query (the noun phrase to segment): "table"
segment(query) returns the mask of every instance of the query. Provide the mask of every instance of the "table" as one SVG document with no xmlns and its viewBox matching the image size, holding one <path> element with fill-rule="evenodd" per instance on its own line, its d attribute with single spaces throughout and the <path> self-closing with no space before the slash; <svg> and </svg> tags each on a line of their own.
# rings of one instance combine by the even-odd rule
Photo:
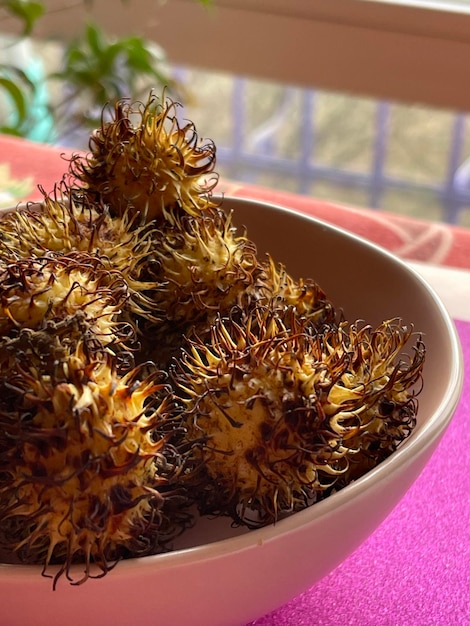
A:
<svg viewBox="0 0 470 626">
<path fill-rule="evenodd" d="M 441 297 L 455 321 L 462 345 L 465 363 L 465 380 L 462 398 L 452 423 L 427 467 L 403 500 L 368 540 L 334 571 L 309 590 L 269 615 L 255 621 L 251 626 L 462 626 L 470 623 L 470 429 L 467 424 L 470 413 L 470 230 L 448 225 L 426 222 L 362 208 L 346 206 L 221 179 L 217 190 L 227 195 L 261 200 L 289 207 L 332 223 L 364 237 L 386 248 L 404 259 L 430 283 Z M 37 185 L 49 192 L 66 170 L 68 154 L 59 149 L 0 135 L 0 206 L 13 206 L 22 201 L 42 198 Z"/>
</svg>

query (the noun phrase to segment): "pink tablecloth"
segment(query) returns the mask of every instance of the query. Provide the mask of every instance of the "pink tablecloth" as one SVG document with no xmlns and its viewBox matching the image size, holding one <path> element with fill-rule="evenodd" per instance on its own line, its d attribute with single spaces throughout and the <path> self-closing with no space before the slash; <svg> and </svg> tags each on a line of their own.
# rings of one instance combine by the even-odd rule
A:
<svg viewBox="0 0 470 626">
<path fill-rule="evenodd" d="M 465 381 L 462 399 L 449 428 L 428 465 L 402 501 L 369 539 L 333 572 L 308 591 L 273 613 L 252 623 L 258 626 L 470 626 L 470 324 L 466 322 L 457 322 L 465 359 Z"/>
<path fill-rule="evenodd" d="M 389 213 L 341 205 L 308 197 L 230 181 L 221 180 L 216 190 L 224 194 L 276 203 L 308 214 L 349 230 L 386 248 L 404 259 L 423 261 L 439 265 L 470 268 L 470 229 L 456 227 L 436 222 L 412 219 Z M 36 185 L 40 185 L 49 193 L 67 168 L 66 159 L 70 154 L 56 148 L 0 135 L 0 206 L 14 205 L 20 200 L 42 198 Z"/>
<path fill-rule="evenodd" d="M 278 191 L 250 185 L 221 181 L 221 187 L 230 195 L 272 202 L 310 215 L 345 229 L 384 247 L 403 259 L 419 261 L 445 266 L 449 266 L 470 269 L 470 229 L 437 222 L 415 219 L 387 212 L 343 205 L 286 192 Z"/>
<path fill-rule="evenodd" d="M 448 431 L 422 475 L 396 509 L 369 539 L 337 569 L 301 596 L 269 615 L 254 622 L 258 626 L 465 626 L 470 624 L 470 323 L 457 321 L 466 361 L 465 381 L 462 400 Z M 240 196 L 277 203 L 320 218 L 352 231 L 385 247 L 404 258 L 470 269 L 470 230 L 415 220 L 365 209 L 347 207 L 294 195 L 221 180 L 220 190 L 229 195 Z M 0 136 L 0 206 L 16 205 L 20 200 L 41 198 L 36 187 L 39 183 L 49 192 L 65 170 L 67 164 L 56 149 Z"/>
</svg>

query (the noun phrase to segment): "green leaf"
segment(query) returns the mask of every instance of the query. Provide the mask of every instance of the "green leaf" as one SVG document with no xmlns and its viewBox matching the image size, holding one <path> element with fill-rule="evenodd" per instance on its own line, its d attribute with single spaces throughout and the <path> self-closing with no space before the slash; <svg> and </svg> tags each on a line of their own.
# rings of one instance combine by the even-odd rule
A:
<svg viewBox="0 0 470 626">
<path fill-rule="evenodd" d="M 152 57 L 143 40 L 132 36 L 125 41 L 125 49 L 128 63 L 131 68 L 146 73 L 153 74 Z"/>
<path fill-rule="evenodd" d="M 9 98 L 14 108 L 14 114 L 16 117 L 16 126 L 20 126 L 28 119 L 29 105 L 35 91 L 34 85 L 23 70 L 10 65 L 0 64 L 0 89 L 4 91 Z"/>
<path fill-rule="evenodd" d="M 16 127 L 4 126 L 0 126 L 0 134 L 9 135 L 19 136 L 21 135 L 19 131 Z"/>
<path fill-rule="evenodd" d="M 30 107 L 31 100 L 34 94 L 35 88 L 23 71 L 16 68 L 0 64 L 0 91 L 3 91 L 12 105 L 11 118 L 6 124 L 3 119 L 0 128 L 0 133 L 23 137 L 27 136 L 31 126 Z"/>
<path fill-rule="evenodd" d="M 15 82 L 9 79 L 0 76 L 0 86 L 7 92 L 14 104 L 16 112 L 18 119 L 18 123 L 21 124 L 26 119 L 27 111 L 27 100 L 24 95 L 22 91 Z"/>
<path fill-rule="evenodd" d="M 85 54 L 80 50 L 76 48 L 69 48 L 66 54 L 66 67 L 69 68 L 73 66 L 85 65 L 87 60 L 86 54 Z"/>
<path fill-rule="evenodd" d="M 85 34 L 85 40 L 89 47 L 91 52 L 97 55 L 101 55 L 105 45 L 104 37 L 102 32 L 97 25 L 90 22 L 87 24 Z"/>
<path fill-rule="evenodd" d="M 110 45 L 109 44 L 107 48 L 103 49 L 101 57 L 96 57 L 97 64 L 103 74 L 111 74 L 115 72 L 118 68 L 115 67 L 115 64 L 121 55 L 126 51 L 122 44 L 118 42 L 115 43 Z"/>
<path fill-rule="evenodd" d="M 44 14 L 45 10 L 44 3 L 40 2 L 25 0 L 4 0 L 6 1 L 1 3 L 11 14 L 20 19 L 23 23 L 23 34 L 28 35 L 30 34 L 37 20 Z"/>
</svg>

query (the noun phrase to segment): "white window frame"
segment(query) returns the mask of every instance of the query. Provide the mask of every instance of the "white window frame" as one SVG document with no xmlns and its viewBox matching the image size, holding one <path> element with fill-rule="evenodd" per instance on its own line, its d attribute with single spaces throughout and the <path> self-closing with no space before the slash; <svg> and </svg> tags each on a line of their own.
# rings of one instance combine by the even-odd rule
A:
<svg viewBox="0 0 470 626">
<path fill-rule="evenodd" d="M 109 0 L 94 0 L 91 13 L 108 29 L 118 34 L 133 32 L 151 38 L 163 47 L 171 62 L 322 89 L 360 94 L 382 99 L 419 103 L 465 111 L 470 109 L 470 7 L 458 0 L 331 0 L 213 0 L 214 5 L 209 11 L 193 0 L 129 0 L 123 3 L 113 0 L 111 9 Z M 49 12 L 41 27 L 44 35 L 72 36 L 85 17 L 83 3 L 64 0 L 49 0 Z M 67 11 L 60 8 L 68 3 Z"/>
</svg>

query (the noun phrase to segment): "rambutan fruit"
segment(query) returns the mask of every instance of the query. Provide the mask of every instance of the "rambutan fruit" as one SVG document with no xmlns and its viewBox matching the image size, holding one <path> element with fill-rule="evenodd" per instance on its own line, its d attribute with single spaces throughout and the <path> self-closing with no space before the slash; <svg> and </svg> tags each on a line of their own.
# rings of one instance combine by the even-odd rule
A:
<svg viewBox="0 0 470 626">
<path fill-rule="evenodd" d="M 40 210 L 36 204 L 6 214 L 0 222 L 0 261 L 7 263 L 11 261 L 34 257 L 69 255 L 73 253 L 81 252 L 96 258 L 106 270 L 115 273 L 119 272 L 125 281 L 129 295 L 126 306 L 123 310 L 123 319 L 130 321 L 132 311 L 137 314 L 142 310 L 149 311 L 153 304 L 147 301 L 144 293 L 155 286 L 148 279 L 148 267 L 152 257 L 151 253 L 154 242 L 152 235 L 152 226 L 143 223 L 128 213 L 115 217 L 111 216 L 106 206 L 92 203 L 82 193 L 64 184 L 56 187 L 53 194 L 45 194 Z"/>
<path fill-rule="evenodd" d="M 307 330 L 304 322 L 297 320 L 294 309 L 276 310 L 260 307 L 251 312 L 242 325 L 230 318 L 221 319 L 213 326 L 211 342 L 204 342 L 192 339 L 175 369 L 176 392 L 185 405 L 184 423 L 194 444 L 193 454 L 203 463 L 206 476 L 195 488 L 199 493 L 200 510 L 204 514 L 226 514 L 238 522 L 253 526 L 274 522 L 283 515 L 305 507 L 345 484 L 342 478 L 349 470 L 350 458 L 357 457 L 363 447 L 372 464 L 371 428 L 384 434 L 390 452 L 409 432 L 416 408 L 414 383 L 419 380 L 424 354 L 419 341 L 413 362 L 395 361 L 410 335 L 397 325 L 385 324 L 375 332 L 335 326 L 316 334 Z M 384 406 L 390 407 L 388 417 L 384 420 Z M 381 459 L 386 453 L 386 446 L 381 448 Z M 375 423 L 381 419 L 380 429 Z"/>
<path fill-rule="evenodd" d="M 48 322 L 60 322 L 78 314 L 86 323 L 87 334 L 92 334 L 103 346 L 118 345 L 123 338 L 132 338 L 132 330 L 118 320 L 128 297 L 127 285 L 119 272 L 106 269 L 99 258 L 83 253 L 72 253 L 67 255 L 24 258 L 8 263 L 0 264 L 0 335 L 7 336 L 19 329 L 45 330 Z M 85 327 L 82 323 L 82 333 Z"/>
<path fill-rule="evenodd" d="M 316 327 L 333 322 L 336 318 L 336 311 L 324 292 L 312 279 L 293 279 L 282 264 L 276 264 L 270 256 L 260 261 L 255 243 L 248 238 L 245 232 L 238 229 L 232 224 L 232 214 L 219 209 L 209 209 L 199 216 L 176 214 L 164 211 L 163 224 L 150 235 L 154 242 L 147 266 L 147 278 L 156 285 L 153 289 L 144 291 L 149 312 L 141 314 L 151 323 L 144 323 L 145 335 L 154 338 L 160 347 L 166 343 L 179 348 L 184 337 L 197 333 L 199 337 L 209 336 L 210 328 L 217 316 L 228 316 L 234 306 L 242 316 L 259 304 L 281 309 L 295 308 L 297 315 Z"/>
<path fill-rule="evenodd" d="M 163 210 L 173 208 L 195 215 L 214 205 L 210 195 L 217 182 L 217 176 L 214 172 L 216 150 L 212 141 L 201 141 L 192 122 L 179 123 L 177 112 L 178 103 L 164 98 L 160 101 L 151 93 L 146 103 L 123 100 L 117 102 L 111 121 L 102 121 L 101 127 L 94 132 L 90 139 L 89 152 L 86 156 L 76 155 L 71 159 L 69 170 L 77 185 L 90 197 L 108 204 L 113 214 L 121 215 L 128 211 L 140 213 L 148 221 L 161 219 Z"/>
<path fill-rule="evenodd" d="M 116 372 L 113 359 L 109 354 L 98 361 L 91 361 L 81 344 L 65 358 L 62 352 L 52 369 L 38 352 L 32 362 L 19 356 L 9 372 L 0 376 L 0 544 L 4 555 L 13 555 L 24 563 L 43 564 L 43 575 L 53 576 L 54 585 L 63 574 L 76 585 L 89 578 L 104 576 L 117 560 L 131 556 L 141 556 L 156 552 L 178 530 L 163 512 L 164 497 L 160 488 L 167 488 L 180 469 L 180 457 L 159 430 L 173 413 L 171 394 L 162 372 L 138 368 L 121 377 Z M 73 563 L 82 563 L 84 573 L 74 572 Z"/>
<path fill-rule="evenodd" d="M 160 349 L 165 345 L 171 345 L 179 349 L 185 335 L 190 335 L 196 330 L 200 336 L 208 334 L 211 326 L 217 315 L 226 315 L 234 305 L 249 307 L 251 299 L 259 298 L 263 290 L 265 271 L 257 259 L 255 245 L 232 226 L 231 216 L 216 209 L 209 209 L 197 217 L 186 214 L 172 215 L 165 212 L 166 218 L 160 229 L 152 234 L 154 241 L 152 259 L 147 266 L 149 281 L 155 284 L 154 288 L 145 292 L 147 311 L 142 311 L 144 335 Z"/>
<path fill-rule="evenodd" d="M 147 257 L 151 248 L 151 242 L 149 236 L 149 227 L 127 213 L 120 217 L 111 217 L 107 207 L 97 202 L 93 203 L 77 190 L 62 182 L 50 195 L 43 192 L 44 196 L 40 206 L 33 204 L 5 214 L 0 221 L 0 258 L 5 260 L 28 257 L 43 256 L 49 252 L 60 254 L 67 254 L 71 252 L 85 252 L 100 258 L 101 262 L 109 269 L 118 270 L 125 276 L 129 287 L 133 289 L 133 283 L 138 280 L 142 259 Z"/>
<path fill-rule="evenodd" d="M 276 262 L 268 255 L 267 260 L 263 262 L 265 274 L 262 290 L 256 300 L 258 304 L 281 310 L 294 308 L 295 312 L 295 317 L 300 318 L 315 329 L 319 329 L 323 325 L 331 325 L 339 320 L 339 313 L 320 285 L 311 278 L 295 278 L 291 276 L 284 265 Z"/>
<path fill-rule="evenodd" d="M 387 458 L 414 431 L 418 409 L 418 397 L 422 384 L 422 375 L 426 351 L 422 338 L 409 327 L 404 326 L 398 318 L 384 322 L 376 328 L 343 324 L 338 331 L 328 339 L 328 351 L 347 348 L 349 355 L 350 365 L 347 371 L 330 391 L 325 410 L 326 414 L 336 412 L 339 406 L 346 406 L 362 397 L 360 410 L 356 410 L 356 428 L 341 420 L 336 420 L 335 428 L 340 435 L 347 439 L 351 452 L 348 456 L 349 463 L 347 471 L 338 479 L 338 487 L 345 486 Z M 415 341 L 406 352 L 405 347 L 411 343 L 414 337 Z"/>
</svg>

